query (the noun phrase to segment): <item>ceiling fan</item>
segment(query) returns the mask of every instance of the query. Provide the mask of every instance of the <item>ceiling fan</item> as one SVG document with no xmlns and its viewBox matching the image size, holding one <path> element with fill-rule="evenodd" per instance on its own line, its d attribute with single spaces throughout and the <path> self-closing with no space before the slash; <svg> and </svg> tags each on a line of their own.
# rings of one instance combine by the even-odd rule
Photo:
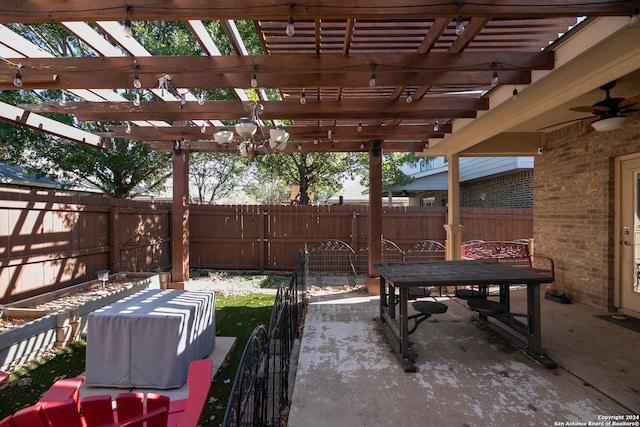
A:
<svg viewBox="0 0 640 427">
<path fill-rule="evenodd" d="M 616 85 L 616 81 L 612 81 L 600 87 L 601 90 L 605 91 L 606 95 L 604 99 L 590 106 L 581 106 L 570 108 L 571 111 L 592 113 L 593 115 L 588 117 L 555 124 L 541 129 L 546 129 L 563 124 L 594 118 L 599 118 L 590 124 L 595 130 L 600 132 L 612 130 L 619 128 L 626 119 L 628 114 L 638 112 L 640 107 L 640 95 L 628 98 L 623 98 L 617 97 L 613 99 L 610 95 L 610 90 Z"/>
</svg>

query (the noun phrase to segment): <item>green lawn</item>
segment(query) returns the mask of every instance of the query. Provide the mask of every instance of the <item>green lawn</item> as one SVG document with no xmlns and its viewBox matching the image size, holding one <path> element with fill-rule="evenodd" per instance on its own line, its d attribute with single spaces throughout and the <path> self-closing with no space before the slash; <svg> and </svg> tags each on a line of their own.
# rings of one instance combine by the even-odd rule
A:
<svg viewBox="0 0 640 427">
<path fill-rule="evenodd" d="M 274 300 L 274 295 L 258 293 L 238 296 L 216 296 L 216 335 L 237 337 L 236 345 L 229 356 L 227 363 L 223 365 L 215 377 L 211 387 L 209 400 L 204 409 L 201 420 L 202 426 L 220 425 L 223 420 L 232 385 L 246 342 L 257 325 L 268 325 Z M 85 369 L 85 342 L 81 340 L 59 351 L 54 355 L 48 356 L 30 364 L 14 372 L 5 384 L 0 385 L 0 419 L 36 402 L 45 391 L 58 379 L 80 375 Z"/>
</svg>

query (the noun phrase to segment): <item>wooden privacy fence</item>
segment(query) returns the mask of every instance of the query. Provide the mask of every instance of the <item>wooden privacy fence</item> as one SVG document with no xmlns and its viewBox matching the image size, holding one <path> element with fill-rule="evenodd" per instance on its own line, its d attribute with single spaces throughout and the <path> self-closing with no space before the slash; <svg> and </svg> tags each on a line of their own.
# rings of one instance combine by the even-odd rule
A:
<svg viewBox="0 0 640 427">
<path fill-rule="evenodd" d="M 171 265 L 171 204 L 114 199 L 106 197 L 62 194 L 52 191 L 6 187 L 0 191 L 0 303 L 5 303 L 94 279 L 98 270 L 152 272 L 169 270 Z M 310 249 L 330 239 L 344 241 L 356 251 L 368 250 L 368 207 L 342 205 L 322 206 L 247 206 L 191 205 L 190 210 L 190 267 L 226 270 L 260 270 L 291 271 L 295 269 L 298 251 L 306 245 Z M 383 207 L 382 232 L 383 238 L 393 242 L 403 251 L 424 240 L 445 241 L 446 207 Z M 532 237 L 532 209 L 498 209 L 462 208 L 461 221 L 464 226 L 463 239 L 506 240 Z"/>
</svg>

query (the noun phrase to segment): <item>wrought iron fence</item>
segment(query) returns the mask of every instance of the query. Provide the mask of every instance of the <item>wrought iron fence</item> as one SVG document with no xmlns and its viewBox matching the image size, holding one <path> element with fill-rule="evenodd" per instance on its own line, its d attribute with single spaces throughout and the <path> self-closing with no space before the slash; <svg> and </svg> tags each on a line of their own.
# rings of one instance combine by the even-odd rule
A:
<svg viewBox="0 0 640 427">
<path fill-rule="evenodd" d="M 308 254 L 305 249 L 299 253 L 296 271 L 288 287 L 281 286 L 277 292 L 268 329 L 261 325 L 255 329 L 247 343 L 235 378 L 225 416 L 223 426 L 280 426 L 284 418 L 284 410 L 289 407 L 290 396 L 289 377 L 292 351 L 301 327 L 306 305 L 306 271 L 308 271 Z"/>
</svg>

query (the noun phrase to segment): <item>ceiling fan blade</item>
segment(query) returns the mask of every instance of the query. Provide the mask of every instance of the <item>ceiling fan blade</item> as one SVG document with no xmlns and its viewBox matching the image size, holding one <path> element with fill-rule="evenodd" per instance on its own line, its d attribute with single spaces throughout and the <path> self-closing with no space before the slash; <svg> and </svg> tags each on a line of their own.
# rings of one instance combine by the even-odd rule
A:
<svg viewBox="0 0 640 427">
<path fill-rule="evenodd" d="M 580 118 L 557 123 L 538 129 L 537 131 L 540 131 L 556 127 L 562 125 L 580 121 L 593 118 L 597 116 L 590 116 L 588 117 Z"/>
<path fill-rule="evenodd" d="M 640 95 L 636 95 L 636 96 L 628 98 L 623 101 L 619 103 L 618 107 L 621 109 L 632 106 L 636 104 L 640 103 Z"/>
<path fill-rule="evenodd" d="M 606 112 L 610 111 L 610 107 L 598 106 L 600 105 L 595 105 L 593 106 L 582 106 L 570 108 L 571 111 L 582 112 L 587 112 L 591 113 L 600 112 Z"/>
</svg>

